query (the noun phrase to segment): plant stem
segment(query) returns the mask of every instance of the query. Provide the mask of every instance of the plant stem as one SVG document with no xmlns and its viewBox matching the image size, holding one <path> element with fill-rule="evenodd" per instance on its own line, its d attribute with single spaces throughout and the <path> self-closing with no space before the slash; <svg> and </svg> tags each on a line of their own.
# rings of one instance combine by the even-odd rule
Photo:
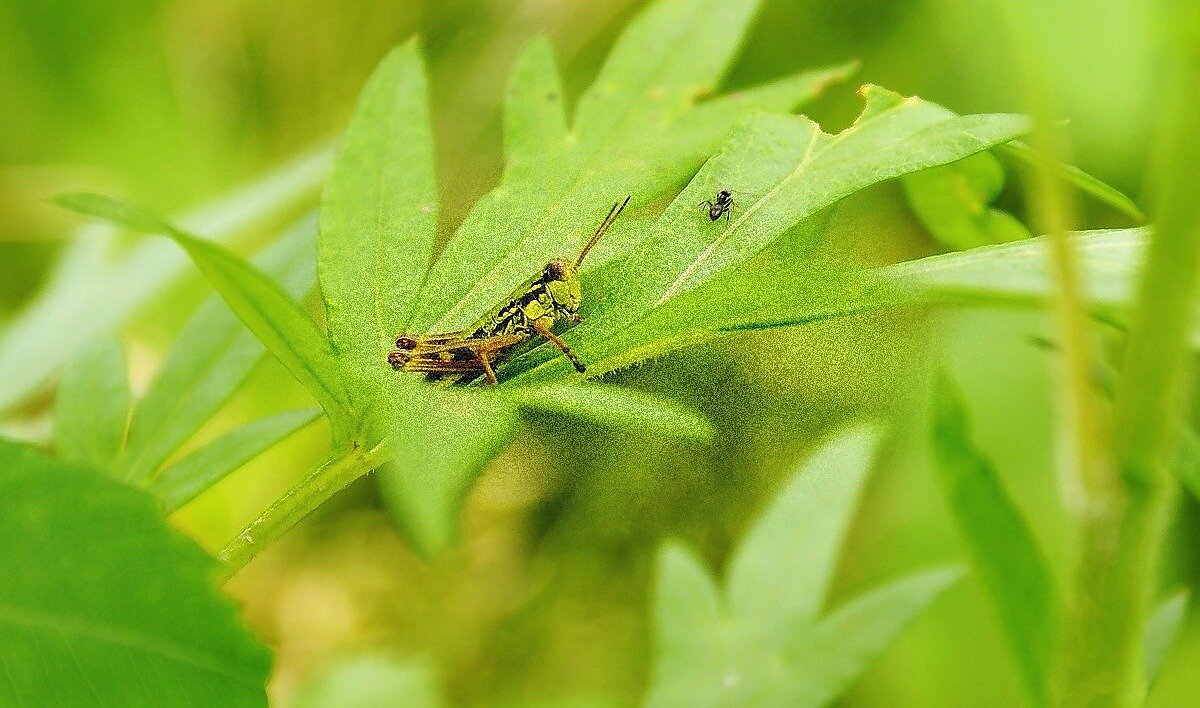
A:
<svg viewBox="0 0 1200 708">
<path fill-rule="evenodd" d="M 274 502 L 227 544 L 217 557 L 224 564 L 227 575 L 234 574 L 248 563 L 260 552 L 332 496 L 369 471 L 380 462 L 382 446 L 366 449 L 359 445 L 354 445 L 340 454 L 333 454 Z"/>
</svg>

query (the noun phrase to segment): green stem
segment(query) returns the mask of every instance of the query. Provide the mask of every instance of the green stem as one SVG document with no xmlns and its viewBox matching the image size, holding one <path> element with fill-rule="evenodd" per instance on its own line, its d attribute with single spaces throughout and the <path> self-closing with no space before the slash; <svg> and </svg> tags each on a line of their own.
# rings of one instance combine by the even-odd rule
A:
<svg viewBox="0 0 1200 708">
<path fill-rule="evenodd" d="M 252 560 L 255 556 L 323 503 L 380 463 L 382 446 L 366 449 L 356 444 L 342 454 L 333 454 L 274 502 L 227 544 L 217 557 L 224 564 L 227 575 L 234 574 Z"/>
</svg>

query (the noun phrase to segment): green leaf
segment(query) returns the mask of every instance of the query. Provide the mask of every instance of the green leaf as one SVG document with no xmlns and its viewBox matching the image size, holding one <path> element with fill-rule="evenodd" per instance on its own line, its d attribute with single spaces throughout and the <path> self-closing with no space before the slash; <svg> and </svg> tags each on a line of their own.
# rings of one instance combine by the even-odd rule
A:
<svg viewBox="0 0 1200 708">
<path fill-rule="evenodd" d="M 728 628 L 724 622 L 720 596 L 710 575 L 697 558 L 688 549 L 669 543 L 664 545 L 659 555 L 654 607 L 656 659 L 651 680 L 652 690 L 646 701 L 647 706 L 698 706 L 717 703 L 717 698 L 728 689 L 723 684 L 723 669 L 730 661 Z"/>
<path fill-rule="evenodd" d="M 1043 555 L 1025 519 L 1005 490 L 997 472 L 984 454 L 975 447 L 970 439 L 966 409 L 953 383 L 942 373 L 936 380 L 933 397 L 932 442 L 937 474 L 951 512 L 964 536 L 975 567 L 995 607 L 1021 672 L 1026 692 L 1035 703 L 1042 704 L 1049 700 L 1048 680 L 1063 607 L 1063 599 L 1047 566 Z"/>
<path fill-rule="evenodd" d="M 527 45 L 514 66 L 508 87 L 504 119 L 504 149 L 508 179 L 532 178 L 542 172 L 545 164 L 556 157 L 563 146 L 568 134 L 561 81 L 555 61 L 551 43 L 542 36 L 532 41 Z"/>
<path fill-rule="evenodd" d="M 910 206 L 935 238 L 952 250 L 964 250 L 988 244 L 1022 240 L 1032 236 L 1027 228 L 1011 215 L 989 206 L 1003 191 L 1005 180 L 1003 165 L 989 152 L 982 152 L 954 163 L 910 174 L 901 179 Z"/>
<path fill-rule="evenodd" d="M 1064 163 L 1054 162 L 1057 177 L 1139 223 L 1146 222 L 1146 217 L 1142 210 L 1125 194 L 1078 168 Z M 1015 141 L 999 147 L 1000 154 L 1014 158 L 1029 169 L 1037 169 L 1042 163 L 1042 158 L 1028 145 L 1019 141 Z"/>
<path fill-rule="evenodd" d="M 0 412 L 10 409 L 47 384 L 67 360 L 79 351 L 80 345 L 112 331 L 186 272 L 188 260 L 167 244 L 148 240 L 120 250 L 115 228 L 91 224 L 80 229 L 69 242 L 41 292 L 0 332 Z M 190 231 L 202 233 L 220 242 L 230 242 L 252 231 L 271 228 L 315 202 L 315 196 L 327 173 L 331 152 L 322 148 L 252 183 L 180 217 L 179 222 Z"/>
<path fill-rule="evenodd" d="M 392 51 L 380 64 L 363 89 L 321 200 L 318 274 L 325 303 L 330 341 L 356 385 L 355 395 L 369 383 L 368 372 L 385 369 L 386 356 L 397 334 L 404 330 L 414 298 L 428 267 L 437 227 L 434 145 L 426 97 L 427 87 L 418 42 L 414 40 Z"/>
<path fill-rule="evenodd" d="M 878 445 L 879 434 L 870 428 L 856 428 L 841 433 L 821 446 L 797 471 L 736 551 L 729 568 L 729 607 L 736 618 L 767 631 L 786 631 L 789 626 L 814 619 L 825 601 L 829 584 L 834 572 L 842 538 L 852 518 L 863 489 Z"/>
<path fill-rule="evenodd" d="M 485 467 L 515 436 L 519 421 L 516 408 L 498 398 L 473 392 L 445 391 L 418 384 L 395 384 L 387 397 L 393 407 L 390 415 L 381 415 L 376 424 L 386 426 L 379 434 L 387 439 L 390 463 L 379 474 L 381 494 L 391 514 L 416 550 L 427 557 L 439 556 L 457 542 L 459 513 L 465 498 L 475 480 Z"/>
<path fill-rule="evenodd" d="M 922 169 L 959 160 L 1009 140 L 1028 129 L 1025 118 L 1009 115 L 958 116 L 935 104 L 900 96 L 876 87 L 863 89 L 869 105 L 857 123 L 836 136 L 826 134 L 808 118 L 762 114 L 746 119 L 661 216 L 651 234 L 620 263 L 605 269 L 603 282 L 586 282 L 585 322 L 563 336 L 589 363 L 589 373 L 596 375 L 630 363 L 642 352 L 661 353 L 663 340 L 695 341 L 682 332 L 640 328 L 640 322 L 668 303 L 744 265 L 781 236 L 843 198 L 869 186 Z M 520 369 L 535 367 L 522 378 L 539 381 L 566 376 L 567 372 L 544 346 L 513 364 Z M 723 188 L 733 191 L 736 211 L 731 221 L 711 223 L 695 205 Z M 694 332 L 709 314 L 698 309 L 689 317 L 675 316 L 674 321 Z M 810 249 L 821 230 L 812 228 Z"/>
<path fill-rule="evenodd" d="M 714 431 L 710 422 L 700 414 L 661 397 L 617 386 L 595 384 L 579 385 L 550 384 L 526 387 L 504 387 L 499 390 L 500 397 L 522 409 L 545 411 L 571 417 L 601 425 L 699 441 L 711 440 Z"/>
<path fill-rule="evenodd" d="M 124 441 L 131 399 L 125 355 L 120 342 L 113 337 L 105 337 L 66 365 L 61 380 L 54 410 L 54 442 L 59 455 L 66 460 L 94 467 L 115 476 L 114 463 Z"/>
<path fill-rule="evenodd" d="M 848 517 L 856 503 L 878 436 L 864 427 L 839 434 L 810 459 L 751 531 L 729 568 L 727 593 L 721 593 L 702 564 L 692 553 L 670 543 L 660 552 L 655 600 L 655 657 L 647 703 L 652 706 L 825 705 L 838 698 L 919 612 L 962 574 L 956 567 L 915 574 L 857 597 L 825 617 L 818 617 Z"/>
<path fill-rule="evenodd" d="M 1148 684 L 1152 685 L 1160 673 L 1182 625 L 1190 595 L 1189 591 L 1180 591 L 1163 601 L 1153 613 L 1147 622 L 1144 639 L 1144 648 L 1145 670 Z"/>
<path fill-rule="evenodd" d="M 418 298 L 412 329 L 419 331 L 450 330 L 467 326 L 553 257 L 575 254 L 612 203 L 630 194 L 634 197 L 631 210 L 649 203 L 689 178 L 740 117 L 753 108 L 787 110 L 813 97 L 825 83 L 843 77 L 843 68 L 747 94 L 736 102 L 716 107 L 722 98 L 700 102 L 713 89 L 733 57 L 758 4 L 756 0 L 656 0 L 626 27 L 597 78 L 578 103 L 574 127 L 534 170 L 510 169 L 502 183 L 479 201 L 435 263 Z M 520 77 L 518 87 L 553 85 L 551 64 L 533 48 L 521 64 L 521 71 L 534 74 L 527 85 Z M 525 93 L 516 92 L 510 101 L 509 114 L 529 115 L 528 103 L 517 103 Z M 691 112 L 713 107 L 703 122 L 688 119 Z"/>
<path fill-rule="evenodd" d="M 291 704 L 292 708 L 384 708 L 388 706 L 403 706 L 413 708 L 431 708 L 444 704 L 434 677 L 427 667 L 421 662 L 403 660 L 384 654 L 362 654 L 340 658 L 309 676 L 301 683 Z"/>
<path fill-rule="evenodd" d="M 898 580 L 851 600 L 820 621 L 812 633 L 789 647 L 786 656 L 796 675 L 770 696 L 775 704 L 797 706 L 806 705 L 821 706 L 830 704 L 855 683 L 862 674 L 922 611 L 963 575 L 961 569 L 950 567 L 921 572 Z"/>
<path fill-rule="evenodd" d="M 0 703 L 7 705 L 267 705 L 264 685 L 272 663 L 268 653 L 240 623 L 235 605 L 215 589 L 216 563 L 159 517 L 154 500 L 143 492 L 105 479 L 89 469 L 51 460 L 23 447 L 0 441 L 0 536 L 6 545 L 0 563 Z"/>
<path fill-rule="evenodd" d="M 196 310 L 174 340 L 153 380 L 134 409 L 125 450 L 121 460 L 125 478 L 141 484 L 149 480 L 165 460 L 173 454 L 212 417 L 243 383 L 266 353 L 263 346 L 232 312 L 219 295 L 213 295 Z M 254 261 L 268 275 L 279 282 L 290 295 L 302 299 L 315 285 L 315 257 L 316 227 L 315 218 L 306 219 L 262 252 Z"/>
<path fill-rule="evenodd" d="M 304 409 L 281 413 L 244 424 L 192 452 L 165 468 L 150 482 L 149 491 L 157 497 L 168 514 L 185 505 L 228 475 L 292 434 L 317 419 L 322 412 L 318 409 Z"/>
<path fill-rule="evenodd" d="M 326 339 L 295 301 L 275 282 L 249 263 L 214 243 L 184 233 L 151 214 L 112 199 L 98 195 L 76 193 L 56 197 L 57 204 L 79 213 L 108 220 L 131 229 L 168 236 L 184 249 L 233 311 L 264 345 L 318 401 L 329 416 L 337 439 L 343 439 L 349 430 L 351 418 L 348 399 L 339 374 L 338 365 Z"/>
</svg>

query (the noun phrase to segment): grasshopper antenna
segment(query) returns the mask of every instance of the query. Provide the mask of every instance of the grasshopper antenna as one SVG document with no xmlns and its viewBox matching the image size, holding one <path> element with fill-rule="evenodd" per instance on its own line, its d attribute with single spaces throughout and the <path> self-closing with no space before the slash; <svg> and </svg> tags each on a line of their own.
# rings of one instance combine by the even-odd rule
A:
<svg viewBox="0 0 1200 708">
<path fill-rule="evenodd" d="M 580 267 L 585 257 L 604 234 L 620 214 L 631 199 L 631 195 L 625 198 L 624 202 L 620 203 L 614 203 L 608 214 L 599 226 L 594 234 L 581 251 L 574 264 L 576 270 Z"/>
</svg>

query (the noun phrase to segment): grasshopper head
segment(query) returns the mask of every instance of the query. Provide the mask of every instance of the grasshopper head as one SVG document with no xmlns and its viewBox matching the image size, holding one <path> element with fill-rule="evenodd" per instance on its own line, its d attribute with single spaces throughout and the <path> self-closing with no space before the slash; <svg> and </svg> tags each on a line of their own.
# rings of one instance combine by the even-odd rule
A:
<svg viewBox="0 0 1200 708">
<path fill-rule="evenodd" d="M 557 310 L 570 317 L 576 314 L 580 306 L 582 294 L 576 266 L 565 259 L 557 258 L 548 263 L 544 270 L 543 278 L 547 291 L 551 295 Z"/>
</svg>

